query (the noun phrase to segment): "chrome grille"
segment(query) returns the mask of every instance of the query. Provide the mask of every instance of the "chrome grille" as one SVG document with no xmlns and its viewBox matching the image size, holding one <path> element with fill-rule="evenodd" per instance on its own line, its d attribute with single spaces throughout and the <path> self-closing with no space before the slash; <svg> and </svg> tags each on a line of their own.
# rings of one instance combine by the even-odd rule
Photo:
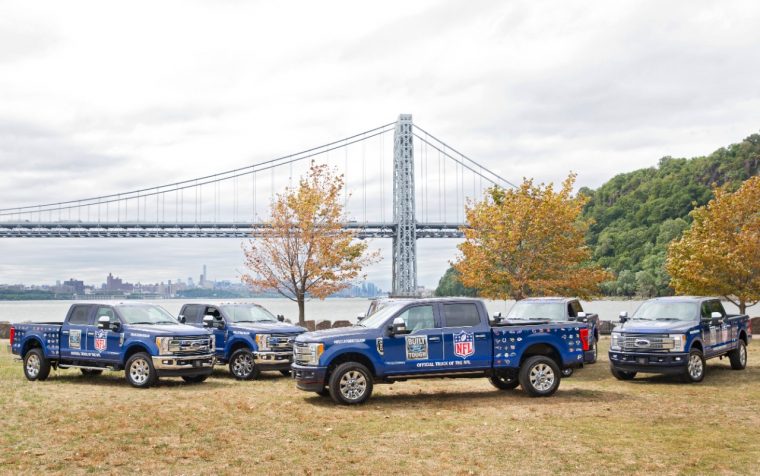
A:
<svg viewBox="0 0 760 476">
<path fill-rule="evenodd" d="M 273 334 L 268 337 L 268 347 L 273 351 L 285 351 L 289 352 L 293 351 L 293 344 L 295 339 L 298 334 Z"/>
<path fill-rule="evenodd" d="M 181 355 L 205 354 L 214 350 L 211 347 L 211 338 L 204 336 L 190 336 L 186 337 L 176 337 L 171 340 L 169 344 L 169 349 L 171 353 Z"/>
<path fill-rule="evenodd" d="M 674 341 L 665 334 L 623 334 L 619 340 L 622 350 L 627 351 L 666 351 L 674 347 Z"/>
</svg>

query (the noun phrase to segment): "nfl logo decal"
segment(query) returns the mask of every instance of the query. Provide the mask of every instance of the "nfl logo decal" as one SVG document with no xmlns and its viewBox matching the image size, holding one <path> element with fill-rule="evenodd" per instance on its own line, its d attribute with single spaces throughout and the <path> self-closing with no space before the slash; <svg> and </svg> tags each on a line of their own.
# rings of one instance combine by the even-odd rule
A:
<svg viewBox="0 0 760 476">
<path fill-rule="evenodd" d="M 453 336 L 454 348 L 454 354 L 459 357 L 464 358 L 468 357 L 474 354 L 474 338 L 473 334 L 463 331 Z"/>
<path fill-rule="evenodd" d="M 107 335 L 106 331 L 100 330 L 96 332 L 94 342 L 94 346 L 97 351 L 101 352 L 106 349 L 106 343 Z"/>
</svg>

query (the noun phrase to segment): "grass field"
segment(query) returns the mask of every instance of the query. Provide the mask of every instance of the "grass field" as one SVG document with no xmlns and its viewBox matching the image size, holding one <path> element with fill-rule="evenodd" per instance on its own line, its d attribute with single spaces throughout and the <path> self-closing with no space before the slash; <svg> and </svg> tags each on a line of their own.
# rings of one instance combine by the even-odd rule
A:
<svg viewBox="0 0 760 476">
<path fill-rule="evenodd" d="M 72 370 L 53 372 L 47 382 L 27 382 L 2 341 L 0 360 L 0 473 L 36 473 L 289 474 L 515 474 L 760 474 L 760 345 L 756 342 L 749 347 L 749 365 L 745 371 L 731 371 L 727 361 L 710 361 L 703 384 L 684 385 L 669 377 L 651 376 L 624 383 L 612 379 L 605 354 L 599 362 L 566 379 L 552 398 L 530 399 L 519 390 L 508 392 L 494 390 L 485 379 L 429 380 L 378 386 L 368 404 L 350 408 L 334 405 L 330 399 L 296 390 L 292 380 L 273 373 L 251 382 L 237 382 L 222 368 L 204 384 L 189 385 L 178 379 L 167 379 L 151 390 L 129 388 L 120 372 L 87 378 Z"/>
</svg>

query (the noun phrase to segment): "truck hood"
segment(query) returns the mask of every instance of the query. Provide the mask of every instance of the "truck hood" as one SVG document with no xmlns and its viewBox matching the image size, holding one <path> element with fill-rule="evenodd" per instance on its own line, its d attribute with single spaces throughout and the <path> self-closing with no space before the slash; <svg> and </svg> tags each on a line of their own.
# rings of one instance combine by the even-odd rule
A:
<svg viewBox="0 0 760 476">
<path fill-rule="evenodd" d="M 297 341 L 306 342 L 330 342 L 339 339 L 349 337 L 367 337 L 373 329 L 357 326 L 349 327 L 336 328 L 304 333 L 296 338 Z"/>
<path fill-rule="evenodd" d="M 253 333 L 283 333 L 290 334 L 306 332 L 306 329 L 302 327 L 285 323 L 275 322 L 277 323 L 261 322 L 255 323 L 234 323 L 228 327 L 232 330 L 245 332 L 246 331 Z"/>
<path fill-rule="evenodd" d="M 136 332 L 148 334 L 155 336 L 202 336 L 209 335 L 209 332 L 205 329 L 201 329 L 191 326 L 180 324 L 173 325 L 127 325 L 123 328 L 125 332 Z"/>
<path fill-rule="evenodd" d="M 635 333 L 683 333 L 697 326 L 697 322 L 687 321 L 668 321 L 664 320 L 660 321 L 630 320 L 623 324 L 619 325 L 614 328 L 614 332 Z"/>
</svg>

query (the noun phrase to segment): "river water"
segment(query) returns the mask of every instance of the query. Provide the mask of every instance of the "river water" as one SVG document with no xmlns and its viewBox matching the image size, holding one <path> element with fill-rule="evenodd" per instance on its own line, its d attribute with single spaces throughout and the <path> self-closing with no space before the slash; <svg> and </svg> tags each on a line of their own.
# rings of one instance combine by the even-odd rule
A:
<svg viewBox="0 0 760 476">
<path fill-rule="evenodd" d="M 65 317 L 67 310 L 74 301 L 62 301 L 0 301 L 0 322 L 21 322 L 26 321 L 41 322 L 62 321 Z M 337 298 L 324 300 L 313 300 L 306 303 L 306 320 L 348 320 L 355 323 L 357 314 L 366 311 L 370 300 L 362 298 Z M 626 311 L 631 315 L 642 301 L 638 300 L 596 300 L 582 303 L 585 311 L 598 313 L 601 320 L 617 320 L 620 311 Z M 276 314 L 281 314 L 293 321 L 297 321 L 298 309 L 295 302 L 282 298 L 266 298 L 250 300 L 238 300 L 234 302 L 257 302 Z M 169 299 L 145 301 L 162 306 L 176 317 L 182 305 L 191 302 L 206 302 L 210 300 L 180 300 Z M 505 315 L 515 301 L 487 301 L 486 302 L 490 315 L 499 312 Z M 748 309 L 749 316 L 760 316 L 760 304 Z M 731 304 L 724 302 L 727 312 L 738 313 L 737 308 Z"/>
</svg>

